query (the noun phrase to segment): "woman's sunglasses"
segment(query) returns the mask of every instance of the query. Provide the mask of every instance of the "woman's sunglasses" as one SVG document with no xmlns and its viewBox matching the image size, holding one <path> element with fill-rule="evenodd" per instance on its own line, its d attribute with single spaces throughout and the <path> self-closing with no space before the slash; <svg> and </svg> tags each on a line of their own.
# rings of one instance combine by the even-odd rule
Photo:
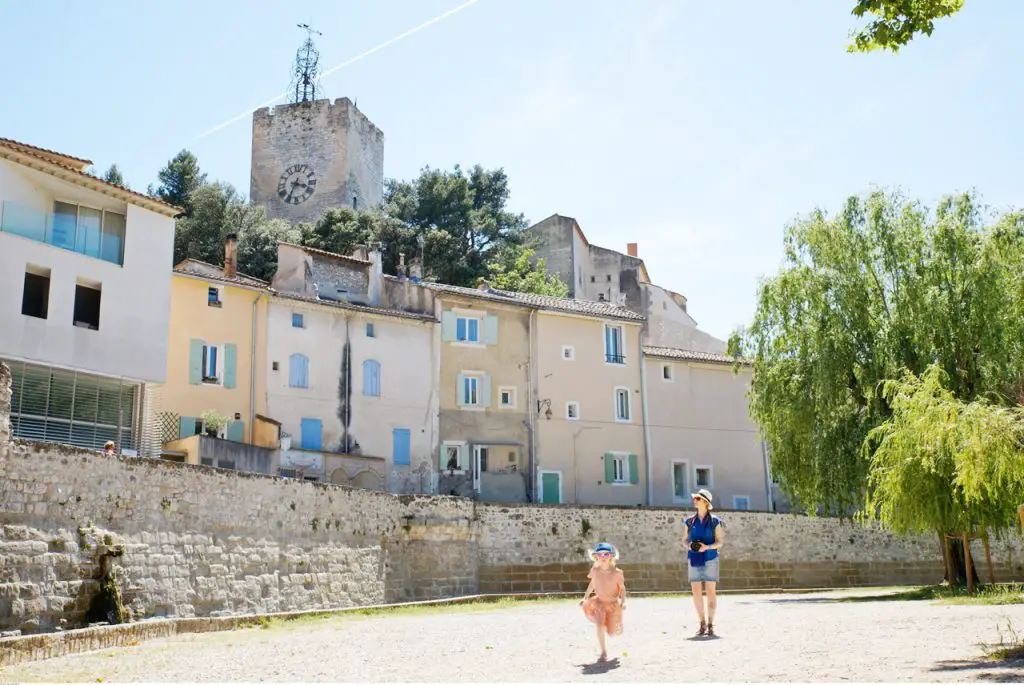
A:
<svg viewBox="0 0 1024 685">
<path fill-rule="evenodd" d="M 607 558 L 612 556 L 613 555 L 609 552 L 599 552 L 594 555 L 599 558 Z"/>
</svg>

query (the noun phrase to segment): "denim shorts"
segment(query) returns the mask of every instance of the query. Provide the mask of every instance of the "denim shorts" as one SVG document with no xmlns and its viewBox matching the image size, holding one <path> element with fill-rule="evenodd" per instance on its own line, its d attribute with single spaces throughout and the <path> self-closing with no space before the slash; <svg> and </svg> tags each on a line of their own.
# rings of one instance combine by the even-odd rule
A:
<svg viewBox="0 0 1024 685">
<path fill-rule="evenodd" d="M 707 562 L 702 566 L 689 565 L 688 574 L 689 582 L 693 583 L 702 581 L 715 583 L 719 582 L 719 559 L 716 558 Z"/>
</svg>

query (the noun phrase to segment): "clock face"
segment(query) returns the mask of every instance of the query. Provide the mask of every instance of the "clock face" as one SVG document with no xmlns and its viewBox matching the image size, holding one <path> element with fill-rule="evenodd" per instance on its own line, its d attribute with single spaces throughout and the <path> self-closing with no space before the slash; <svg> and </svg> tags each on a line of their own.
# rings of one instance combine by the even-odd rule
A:
<svg viewBox="0 0 1024 685">
<path fill-rule="evenodd" d="M 277 191 L 280 198 L 287 203 L 297 205 L 309 199 L 314 192 L 317 181 L 312 168 L 305 164 L 297 164 L 287 168 L 280 177 Z"/>
</svg>

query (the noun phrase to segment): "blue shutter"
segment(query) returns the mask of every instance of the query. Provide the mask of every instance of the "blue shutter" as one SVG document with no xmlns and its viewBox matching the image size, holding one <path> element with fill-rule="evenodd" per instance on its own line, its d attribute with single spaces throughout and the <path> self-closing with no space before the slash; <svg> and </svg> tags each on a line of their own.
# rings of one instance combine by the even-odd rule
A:
<svg viewBox="0 0 1024 685">
<path fill-rule="evenodd" d="M 193 417 L 181 416 L 179 419 L 179 438 L 183 438 L 192 436 L 196 434 L 196 419 Z"/>
<path fill-rule="evenodd" d="M 236 373 L 237 351 L 236 345 L 228 343 L 224 347 L 224 387 L 229 389 L 236 388 Z"/>
<path fill-rule="evenodd" d="M 381 393 L 380 384 L 380 363 L 374 360 L 366 360 L 363 364 L 363 394 L 367 396 L 379 397 Z"/>
<path fill-rule="evenodd" d="M 242 443 L 244 440 L 244 422 L 235 420 L 229 423 L 226 430 L 226 439 L 230 441 Z"/>
<path fill-rule="evenodd" d="M 301 423 L 300 448 L 306 450 L 318 451 L 322 449 L 322 423 L 320 419 L 302 418 Z"/>
<path fill-rule="evenodd" d="M 455 339 L 458 341 L 466 341 L 468 336 L 467 326 L 468 324 L 468 320 L 464 318 L 456 318 L 456 332 Z"/>
<path fill-rule="evenodd" d="M 480 342 L 480 320 L 475 318 L 466 319 L 467 329 L 467 335 L 466 339 L 471 342 Z"/>
<path fill-rule="evenodd" d="M 456 317 L 453 311 L 446 311 L 442 313 L 442 341 L 452 341 L 455 339 Z"/>
<path fill-rule="evenodd" d="M 289 356 L 289 387 L 308 388 L 309 384 L 308 373 L 308 360 L 304 355 L 296 353 Z"/>
<path fill-rule="evenodd" d="M 411 446 L 411 430 L 402 428 L 397 428 L 393 430 L 393 461 L 395 465 L 409 465 L 411 460 L 410 458 Z"/>
<path fill-rule="evenodd" d="M 200 385 L 202 382 L 203 341 L 194 339 L 190 341 L 189 364 L 189 383 L 193 385 Z"/>
<path fill-rule="evenodd" d="M 456 398 L 458 406 L 465 406 L 465 395 L 466 377 L 460 373 L 457 379 L 456 394 Z"/>
<path fill-rule="evenodd" d="M 629 454 L 628 458 L 629 470 L 629 482 L 632 484 L 639 484 L 638 461 L 638 456 L 635 454 Z"/>
<path fill-rule="evenodd" d="M 486 316 L 484 320 L 484 343 L 490 345 L 496 345 L 498 342 L 498 316 Z"/>
<path fill-rule="evenodd" d="M 491 403 L 491 378 L 489 374 L 485 374 L 480 378 L 478 390 L 479 401 L 482 406 L 489 407 Z"/>
</svg>

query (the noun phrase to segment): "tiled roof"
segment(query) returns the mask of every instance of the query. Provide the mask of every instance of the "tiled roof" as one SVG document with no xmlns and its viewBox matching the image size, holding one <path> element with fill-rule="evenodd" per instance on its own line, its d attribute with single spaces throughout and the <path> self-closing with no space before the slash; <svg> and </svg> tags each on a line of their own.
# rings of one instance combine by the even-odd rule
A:
<svg viewBox="0 0 1024 685">
<path fill-rule="evenodd" d="M 354 257 L 339 254 L 316 248 L 305 246 L 279 240 L 278 244 L 296 248 L 310 253 L 338 260 L 351 262 L 362 266 L 371 265 L 370 261 Z"/>
<path fill-rule="evenodd" d="M 103 188 L 102 192 L 129 203 L 172 217 L 182 213 L 182 209 L 149 196 L 106 181 L 86 173 L 84 163 L 92 164 L 87 160 L 83 160 L 8 139 L 0 137 L 0 156 L 5 156 L 2 151 L 7 150 L 23 157 L 27 157 L 51 166 L 39 170 L 89 188 L 85 181 L 98 185 Z M 61 173 L 54 173 L 53 167 L 74 175 L 66 179 Z M 79 163 L 74 165 L 63 160 L 73 160 Z M 19 163 L 25 164 L 24 159 L 14 159 Z"/>
<path fill-rule="evenodd" d="M 492 301 L 521 305 L 537 309 L 557 311 L 604 318 L 611 318 L 641 322 L 645 320 L 644 316 L 623 307 L 604 302 L 597 302 L 507 291 L 490 288 L 486 290 L 476 289 L 422 281 L 421 285 L 437 291 Z"/>
<path fill-rule="evenodd" d="M 312 296 L 293 293 L 278 292 L 271 289 L 272 293 L 278 297 L 315 304 L 325 305 L 342 309 L 373 314 L 390 317 L 422 321 L 436 322 L 435 317 L 431 315 L 421 314 L 386 308 L 355 304 L 350 302 L 327 300 Z"/>
<path fill-rule="evenodd" d="M 652 346 L 643 346 L 643 353 L 648 356 L 689 361 L 731 364 L 738 362 L 744 365 L 752 364 L 751 360 L 740 358 L 739 360 L 729 355 L 676 348 Z"/>
<path fill-rule="evenodd" d="M 259 279 L 240 273 L 233 278 L 225 277 L 223 268 L 190 258 L 184 260 L 174 267 L 174 272 L 184 274 L 191 275 L 232 284 L 260 289 L 269 289 L 269 284 Z"/>
</svg>

